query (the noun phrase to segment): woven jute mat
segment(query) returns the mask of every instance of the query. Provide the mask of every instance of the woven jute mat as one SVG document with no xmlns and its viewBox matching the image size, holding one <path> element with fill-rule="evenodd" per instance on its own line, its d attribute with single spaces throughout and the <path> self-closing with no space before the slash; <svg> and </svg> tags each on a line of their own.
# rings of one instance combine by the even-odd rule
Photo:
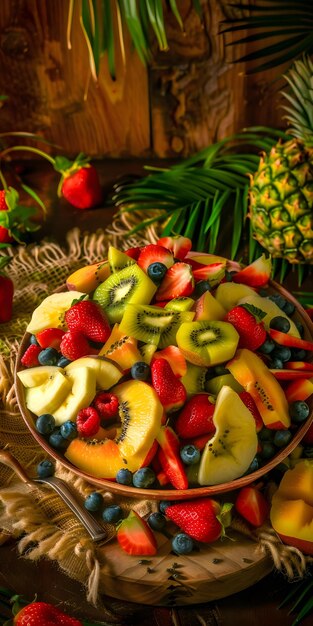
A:
<svg viewBox="0 0 313 626">
<path fill-rule="evenodd" d="M 13 319 L 0 327 L 0 448 L 11 451 L 32 478 L 36 476 L 36 465 L 47 456 L 31 435 L 20 414 L 14 390 L 13 375 L 17 352 L 32 312 L 43 299 L 66 281 L 67 277 L 77 268 L 106 258 L 108 246 L 112 244 L 122 249 L 155 241 L 157 236 L 153 229 L 149 229 L 139 236 L 124 238 L 133 224 L 126 222 L 115 222 L 111 229 L 89 234 L 81 234 L 77 228 L 67 233 L 67 246 L 63 247 L 54 242 L 44 240 L 39 245 L 19 246 L 10 250 L 12 258 L 9 271 L 15 287 Z M 105 545 L 93 543 L 83 526 L 55 492 L 41 485 L 31 488 L 20 480 L 7 466 L 0 464 L 0 528 L 15 539 L 21 556 L 34 561 L 44 558 L 52 560 L 72 578 L 78 580 L 85 586 L 87 600 L 95 606 L 102 592 L 101 579 L 106 573 Z M 271 528 L 263 528 L 255 538 L 261 550 L 271 555 L 274 567 L 284 572 L 290 578 L 303 576 L 308 561 L 298 550 L 283 546 Z M 96 488 L 56 462 L 56 475 L 66 481 L 80 501 Z M 124 509 L 133 508 L 144 516 L 155 509 L 156 505 L 150 501 L 119 499 Z M 102 492 L 106 503 L 117 502 L 117 497 L 108 492 Z M 108 541 L 114 541 L 114 528 L 107 526 Z M 243 526 L 239 530 L 245 534 L 249 531 Z"/>
</svg>

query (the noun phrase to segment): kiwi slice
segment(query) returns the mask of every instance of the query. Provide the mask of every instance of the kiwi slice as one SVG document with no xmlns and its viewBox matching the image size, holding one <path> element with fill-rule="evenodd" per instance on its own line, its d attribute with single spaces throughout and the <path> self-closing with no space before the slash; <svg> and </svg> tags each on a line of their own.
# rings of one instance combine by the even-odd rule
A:
<svg viewBox="0 0 313 626">
<path fill-rule="evenodd" d="M 205 390 L 206 376 L 207 372 L 207 368 L 195 365 L 191 363 L 187 363 L 187 368 L 186 375 L 182 376 L 181 380 L 187 392 L 187 396 L 189 397 L 196 394 L 201 393 Z"/>
<path fill-rule="evenodd" d="M 111 273 L 115 273 L 127 267 L 136 263 L 136 261 L 123 252 L 119 250 L 113 246 L 110 246 L 108 250 L 108 260 Z"/>
<path fill-rule="evenodd" d="M 186 296 L 181 296 L 171 300 L 166 304 L 164 308 L 167 310 L 180 311 L 190 311 L 194 304 L 194 300 L 193 299 Z"/>
<path fill-rule="evenodd" d="M 166 310 L 160 307 L 142 304 L 138 304 L 130 303 L 127 307 L 120 325 L 120 330 L 133 337 L 146 343 L 157 345 L 160 348 L 164 348 L 170 345 L 176 345 L 176 334 L 179 327 L 183 322 L 191 321 L 194 317 L 194 313 L 185 311 L 181 312 L 177 311 Z"/>
<path fill-rule="evenodd" d="M 239 335 L 235 329 L 230 323 L 221 321 L 203 321 L 188 322 L 182 323 L 177 331 L 176 338 L 177 344 L 188 361 L 196 365 L 208 367 L 222 363 L 232 358 L 236 351 L 239 339 Z"/>
<path fill-rule="evenodd" d="M 117 272 L 112 274 L 100 285 L 96 289 L 92 298 L 103 308 L 111 323 L 120 322 L 123 316 L 126 305 L 133 303 L 149 303 L 156 291 L 157 287 L 136 263 L 124 268 Z"/>
</svg>

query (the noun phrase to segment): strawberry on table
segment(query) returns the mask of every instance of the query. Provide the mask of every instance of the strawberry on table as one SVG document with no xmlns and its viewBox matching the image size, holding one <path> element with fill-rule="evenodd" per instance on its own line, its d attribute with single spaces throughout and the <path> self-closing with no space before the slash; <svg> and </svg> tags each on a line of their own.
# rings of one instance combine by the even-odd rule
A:
<svg viewBox="0 0 313 626">
<path fill-rule="evenodd" d="M 263 324 L 261 321 L 266 314 L 264 312 L 250 304 L 245 304 L 236 306 L 229 311 L 223 320 L 232 324 L 237 331 L 240 337 L 238 347 L 241 348 L 246 348 L 255 351 L 266 341 L 267 334 Z"/>
<path fill-rule="evenodd" d="M 53 605 L 45 602 L 32 602 L 21 609 L 14 617 L 13 622 L 14 626 L 83 626 L 81 621 L 64 613 L 60 609 Z"/>
<path fill-rule="evenodd" d="M 70 331 L 79 331 L 88 339 L 95 342 L 104 343 L 106 342 L 111 333 L 111 328 L 107 317 L 104 312 L 98 304 L 91 300 L 81 300 L 71 306 L 65 314 L 65 320 Z"/>
<path fill-rule="evenodd" d="M 142 518 L 134 511 L 131 510 L 127 518 L 122 521 L 117 527 L 117 540 L 122 549 L 129 554 L 138 556 L 155 555 L 157 551 L 157 544 L 156 539 L 152 531 L 146 521 Z"/>
<path fill-rule="evenodd" d="M 168 361 L 163 358 L 156 358 L 151 365 L 151 374 L 152 384 L 164 408 L 167 413 L 173 412 L 182 407 L 187 397 L 187 393 L 183 384 L 174 373 Z"/>
<path fill-rule="evenodd" d="M 102 191 L 97 171 L 95 167 L 89 163 L 89 158 L 81 152 L 73 162 L 62 156 L 57 156 L 54 160 L 54 169 L 62 174 L 58 188 L 58 195 L 63 197 L 72 205 L 79 209 L 89 209 L 98 205 L 102 199 Z"/>
<path fill-rule="evenodd" d="M 191 397 L 182 409 L 175 422 L 175 431 L 180 438 L 187 439 L 194 438 L 206 434 L 213 434 L 215 431 L 215 426 L 213 420 L 213 416 L 215 405 L 211 403 L 209 395 L 205 393 L 201 393 Z"/>
<path fill-rule="evenodd" d="M 12 317 L 13 304 L 14 286 L 13 281 L 7 275 L 2 272 L 2 269 L 10 262 L 11 258 L 7 256 L 0 257 L 0 323 L 5 323 L 10 321 Z"/>
<path fill-rule="evenodd" d="M 0 243 L 12 243 L 15 239 L 12 237 L 8 228 L 0 223 Z M 6 201 L 6 190 L 0 190 L 0 211 L 8 211 L 9 208 Z M 6 216 L 2 216 L 4 220 Z"/>
<path fill-rule="evenodd" d="M 172 521 L 182 530 L 195 540 L 200 542 L 209 543 L 216 541 L 224 534 L 224 528 L 230 524 L 231 518 L 230 511 L 232 506 L 226 503 L 222 508 L 217 501 L 209 498 L 199 498 L 194 500 L 181 502 L 167 506 L 165 516 Z"/>
</svg>

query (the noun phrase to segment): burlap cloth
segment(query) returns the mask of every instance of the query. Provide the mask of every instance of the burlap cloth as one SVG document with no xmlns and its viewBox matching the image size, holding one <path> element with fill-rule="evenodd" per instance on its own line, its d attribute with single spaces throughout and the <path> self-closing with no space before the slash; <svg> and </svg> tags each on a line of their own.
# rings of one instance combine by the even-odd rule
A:
<svg viewBox="0 0 313 626">
<path fill-rule="evenodd" d="M 121 236 L 130 229 L 130 223 L 114 223 L 110 230 L 82 235 L 77 228 L 68 233 L 66 249 L 52 241 L 43 241 L 38 245 L 20 246 L 11 250 L 12 260 L 9 271 L 15 286 L 13 318 L 10 323 L 1 325 L 0 333 L 0 448 L 9 450 L 20 462 L 30 477 L 36 477 L 36 466 L 45 456 L 43 449 L 37 444 L 24 423 L 19 411 L 14 391 L 13 374 L 17 350 L 32 312 L 41 300 L 63 284 L 70 273 L 84 264 L 93 263 L 105 258 L 109 242 L 122 249 L 156 240 L 156 232 L 151 228 L 142 235 L 126 239 Z M 26 485 L 6 466 L 0 463 L 0 525 L 4 539 L 8 534 L 16 539 L 19 552 L 23 557 L 34 561 L 45 558 L 55 561 L 62 570 L 85 586 L 87 599 L 95 605 L 101 593 L 106 593 L 100 581 L 106 569 L 105 545 L 93 543 L 85 529 L 57 494 L 47 487 L 39 485 L 34 490 Z M 289 578 L 303 576 L 309 561 L 298 550 L 283 546 L 271 528 L 264 528 L 254 538 L 259 544 L 259 548 L 271 554 L 274 567 L 286 573 Z M 56 475 L 68 482 L 81 502 L 95 487 L 56 463 Z M 132 508 L 145 515 L 157 506 L 149 501 L 119 499 L 124 509 Z M 118 497 L 103 491 L 105 502 L 116 502 Z M 108 541 L 114 541 L 114 528 L 107 526 Z M 244 525 L 239 530 L 246 534 L 250 532 Z"/>
</svg>

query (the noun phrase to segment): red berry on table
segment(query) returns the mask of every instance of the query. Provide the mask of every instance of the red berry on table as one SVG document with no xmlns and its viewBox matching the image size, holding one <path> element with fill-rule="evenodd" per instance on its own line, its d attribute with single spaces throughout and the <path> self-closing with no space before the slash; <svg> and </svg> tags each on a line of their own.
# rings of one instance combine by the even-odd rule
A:
<svg viewBox="0 0 313 626">
<path fill-rule="evenodd" d="M 201 542 L 210 543 L 215 541 L 221 537 L 223 533 L 223 526 L 217 517 L 221 511 L 221 507 L 216 501 L 209 498 L 201 498 L 191 501 L 187 501 L 171 505 L 166 508 L 165 516 L 172 521 L 182 530 L 195 540 Z"/>
<path fill-rule="evenodd" d="M 98 431 L 100 427 L 100 417 L 98 412 L 95 408 L 91 407 L 86 408 L 82 409 L 78 412 L 76 423 L 78 433 L 80 437 L 91 437 L 95 435 Z"/>
<path fill-rule="evenodd" d="M 68 330 L 63 336 L 60 345 L 60 350 L 63 356 L 71 361 L 73 361 L 87 355 L 90 355 L 92 352 L 88 341 L 84 335 L 80 331 L 76 330 Z"/>
<path fill-rule="evenodd" d="M 116 416 L 118 412 L 119 402 L 118 398 L 114 394 L 110 392 L 106 392 L 102 391 L 97 394 L 93 402 L 93 404 L 102 419 L 109 419 Z"/>
<path fill-rule="evenodd" d="M 40 364 L 38 359 L 38 355 L 39 355 L 42 349 L 39 345 L 31 344 L 26 350 L 24 354 L 21 359 L 21 362 L 24 367 L 32 367 L 39 366 Z"/>
<path fill-rule="evenodd" d="M 111 330 L 109 322 L 105 314 L 99 305 L 91 300 L 82 300 L 72 305 L 65 314 L 65 320 L 70 331 L 79 331 L 88 339 L 95 342 L 105 343 L 111 333 Z"/>
<path fill-rule="evenodd" d="M 204 434 L 213 433 L 215 432 L 215 426 L 213 420 L 213 416 L 215 405 L 210 402 L 209 395 L 204 393 L 203 393 L 192 396 L 182 409 L 175 422 L 175 431 L 181 438 L 186 439 L 194 438 Z"/>
<path fill-rule="evenodd" d="M 142 518 L 134 511 L 130 511 L 129 515 L 118 525 L 117 532 L 117 540 L 121 548 L 127 553 L 131 555 L 155 555 L 157 551 L 157 544 L 156 539 L 152 531 L 146 521 Z"/>
<path fill-rule="evenodd" d="M 0 272 L 0 323 L 5 323 L 10 321 L 12 317 L 13 306 L 14 286 L 13 281 L 6 275 Z M 4 256 L 0 260 L 0 268 L 2 268 L 10 262 L 10 257 Z"/>
<path fill-rule="evenodd" d="M 62 186 L 62 195 L 69 203 L 79 209 L 88 209 L 97 206 L 102 201 L 102 192 L 97 171 L 93 165 L 86 165 L 85 167 L 81 167 L 73 173 L 64 178 Z"/>
<path fill-rule="evenodd" d="M 248 486 L 240 489 L 235 501 L 235 508 L 240 515 L 251 524 L 256 527 L 262 526 L 269 514 L 270 507 L 268 502 L 260 490 L 253 486 Z"/>
<path fill-rule="evenodd" d="M 254 307 L 250 307 L 252 310 L 248 309 L 249 305 L 240 306 L 239 305 L 230 310 L 225 317 L 224 321 L 231 323 L 237 331 L 240 337 L 238 346 L 241 348 L 246 348 L 253 351 L 258 349 L 264 342 L 266 340 L 267 334 L 262 322 L 256 321 L 262 317 L 262 311 L 260 311 Z M 255 314 L 252 312 L 255 308 Z"/>
<path fill-rule="evenodd" d="M 63 626 L 83 626 L 81 621 L 64 613 L 58 608 L 51 604 L 44 602 L 32 602 L 21 609 L 14 617 L 13 622 L 14 626 L 52 626 L 56 625 Z"/>
<path fill-rule="evenodd" d="M 151 365 L 151 374 L 152 384 L 160 400 L 160 401 L 167 413 L 174 411 L 182 407 L 187 397 L 187 393 L 183 384 L 175 375 L 168 361 L 162 358 L 155 359 Z"/>
<path fill-rule="evenodd" d="M 4 226 L 0 224 L 0 243 L 11 243 L 15 240 L 14 239 L 10 234 L 8 229 Z M 9 207 L 7 205 L 5 196 L 6 192 L 6 190 L 0 190 L 0 211 L 7 211 Z"/>
</svg>

